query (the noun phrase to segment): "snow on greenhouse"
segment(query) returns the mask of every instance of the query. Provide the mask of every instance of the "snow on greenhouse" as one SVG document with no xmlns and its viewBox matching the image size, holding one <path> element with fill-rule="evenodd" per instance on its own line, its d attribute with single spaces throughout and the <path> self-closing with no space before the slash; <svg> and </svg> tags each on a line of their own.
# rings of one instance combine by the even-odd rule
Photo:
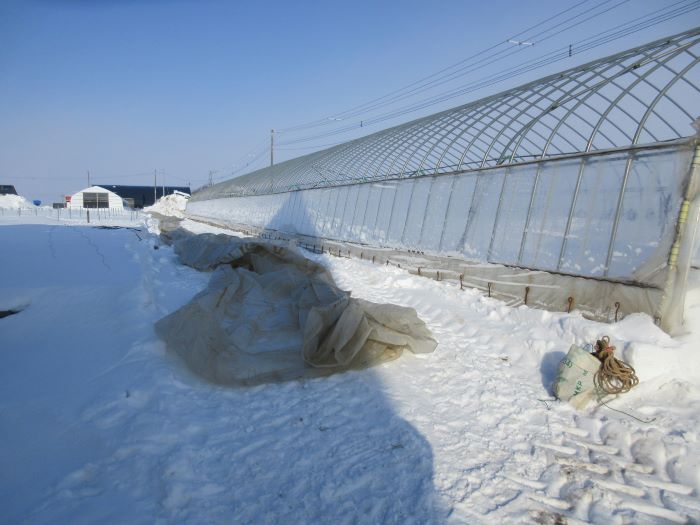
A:
<svg viewBox="0 0 700 525">
<path fill-rule="evenodd" d="M 687 276 L 694 254 L 694 241 L 698 220 L 698 184 L 700 152 L 693 128 L 700 102 L 700 28 L 696 28 L 460 106 L 208 187 L 192 195 L 186 214 L 241 229 L 270 232 L 318 247 L 329 242 L 355 256 L 397 262 L 413 271 L 451 278 L 511 302 L 558 310 L 577 308 L 593 318 L 612 321 L 632 312 L 645 312 L 670 333 L 681 327 Z"/>
</svg>

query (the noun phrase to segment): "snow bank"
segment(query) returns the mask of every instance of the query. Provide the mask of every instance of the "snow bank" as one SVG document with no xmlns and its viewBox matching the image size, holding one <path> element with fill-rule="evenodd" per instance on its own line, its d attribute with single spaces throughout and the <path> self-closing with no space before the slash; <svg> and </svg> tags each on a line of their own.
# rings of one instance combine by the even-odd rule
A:
<svg viewBox="0 0 700 525">
<path fill-rule="evenodd" d="M 177 192 L 170 195 L 168 195 L 160 199 L 152 206 L 145 208 L 144 211 L 158 213 L 162 215 L 180 217 L 180 218 L 184 217 L 184 212 L 186 208 L 189 196 L 180 192 Z"/>
<path fill-rule="evenodd" d="M 16 195 L 11 195 L 0 195 L 0 209 L 14 209 L 12 210 L 22 209 L 35 208 L 34 204 L 30 202 L 22 196 Z"/>
</svg>

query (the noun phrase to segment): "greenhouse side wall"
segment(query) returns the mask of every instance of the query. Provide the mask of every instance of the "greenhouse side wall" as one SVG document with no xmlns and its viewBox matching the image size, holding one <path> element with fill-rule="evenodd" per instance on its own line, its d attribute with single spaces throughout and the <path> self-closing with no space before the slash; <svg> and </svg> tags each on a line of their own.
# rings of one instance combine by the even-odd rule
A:
<svg viewBox="0 0 700 525">
<path fill-rule="evenodd" d="M 648 312 L 671 329 L 679 320 L 665 320 L 661 307 L 668 282 L 668 261 L 688 183 L 694 147 L 691 143 L 666 147 L 591 154 L 560 160 L 548 160 L 479 171 L 302 190 L 275 194 L 202 200 L 195 199 L 187 206 L 189 216 L 213 219 L 234 226 L 273 230 L 290 234 L 460 259 L 472 263 L 486 263 L 560 275 L 622 284 L 640 289 L 639 307 L 632 310 Z"/>
</svg>

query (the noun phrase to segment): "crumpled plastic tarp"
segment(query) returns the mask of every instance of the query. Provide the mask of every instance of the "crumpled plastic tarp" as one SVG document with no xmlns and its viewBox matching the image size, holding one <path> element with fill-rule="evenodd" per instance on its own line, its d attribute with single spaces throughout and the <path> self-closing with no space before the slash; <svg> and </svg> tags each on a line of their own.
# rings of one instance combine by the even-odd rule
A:
<svg viewBox="0 0 700 525">
<path fill-rule="evenodd" d="M 156 332 L 166 343 L 168 349 L 178 355 L 194 373 L 214 383 L 228 385 L 247 385 L 320 376 L 343 370 L 363 368 L 399 357 L 405 348 L 414 353 L 432 352 L 437 344 L 428 328 L 413 309 L 389 304 L 377 304 L 351 297 L 350 292 L 340 290 L 324 267 L 304 257 L 294 247 L 262 242 L 251 239 L 209 234 L 193 235 L 181 229 L 167 233 L 182 263 L 203 271 L 214 270 L 208 286 L 186 305 L 156 323 Z"/>
</svg>

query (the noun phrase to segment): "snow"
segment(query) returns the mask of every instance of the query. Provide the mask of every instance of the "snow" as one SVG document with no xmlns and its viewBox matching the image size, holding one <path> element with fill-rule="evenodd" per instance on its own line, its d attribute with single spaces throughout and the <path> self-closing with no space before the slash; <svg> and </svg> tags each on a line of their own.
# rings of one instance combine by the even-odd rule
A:
<svg viewBox="0 0 700 525">
<path fill-rule="evenodd" d="M 0 209 L 5 210 L 14 210 L 34 208 L 34 204 L 29 202 L 26 198 L 18 195 L 6 194 L 8 195 L 0 195 Z"/>
<path fill-rule="evenodd" d="M 179 265 L 171 249 L 150 232 L 156 226 L 144 215 L 107 216 L 99 223 L 125 226 L 119 229 L 96 229 L 82 217 L 13 213 L 0 215 L 0 310 L 24 308 L 0 323 L 0 523 L 493 523 L 554 522 L 562 516 L 570 523 L 681 523 L 700 516 L 700 356 L 700 278 L 695 271 L 686 307 L 689 333 L 674 340 L 644 315 L 631 315 L 613 326 L 592 322 L 575 313 L 555 313 L 522 307 L 512 308 L 476 292 L 365 261 L 308 254 L 330 269 L 338 285 L 360 298 L 414 307 L 440 343 L 434 354 L 410 356 L 368 370 L 339 374 L 326 378 L 238 389 L 215 387 L 195 378 L 168 353 L 153 331 L 153 323 L 184 304 L 206 285 L 210 275 Z M 602 406 L 578 412 L 551 399 L 549 389 L 558 362 L 572 343 L 591 342 L 605 333 L 610 336 L 619 356 L 633 363 L 642 384 L 609 405 L 650 423 L 644 423 Z M 183 225 L 201 233 L 215 228 L 186 220 Z"/>
<path fill-rule="evenodd" d="M 152 206 L 145 208 L 145 212 L 153 212 L 168 216 L 180 217 L 180 218 L 184 217 L 184 212 L 186 208 L 189 196 L 180 192 L 177 192 L 161 198 Z"/>
</svg>

